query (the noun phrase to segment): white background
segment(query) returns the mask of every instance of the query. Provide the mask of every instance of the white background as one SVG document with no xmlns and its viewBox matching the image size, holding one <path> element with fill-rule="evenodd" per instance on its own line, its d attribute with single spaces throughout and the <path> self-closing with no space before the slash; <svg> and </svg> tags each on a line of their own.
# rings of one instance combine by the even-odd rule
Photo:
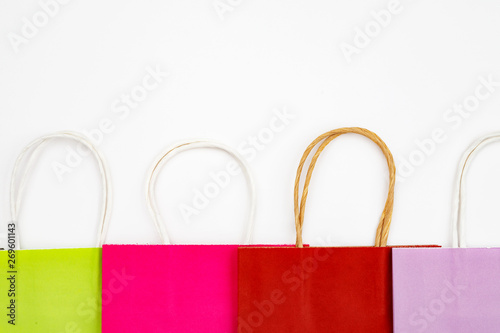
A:
<svg viewBox="0 0 500 333">
<path fill-rule="evenodd" d="M 212 1 L 69 1 L 44 23 L 40 1 L 0 1 L 0 217 L 5 224 L 8 220 L 8 185 L 13 164 L 21 148 L 40 135 L 61 130 L 92 131 L 105 119 L 113 121 L 113 129 L 97 144 L 109 162 L 115 194 L 107 243 L 156 243 L 160 242 L 146 209 L 144 188 L 148 169 L 160 152 L 173 143 L 187 138 L 208 137 L 236 147 L 266 130 L 276 110 L 288 110 L 295 118 L 249 162 L 257 183 L 258 197 L 254 243 L 294 243 L 293 184 L 298 161 L 308 144 L 323 132 L 345 126 L 367 127 L 383 138 L 392 151 L 398 166 L 419 152 L 416 140 L 430 139 L 432 132 L 440 127 L 447 137 L 408 175 L 397 182 L 394 216 L 388 244 L 432 244 L 451 246 L 450 225 L 454 179 L 461 153 L 479 136 L 500 130 L 500 86 L 465 119 L 445 120 L 448 110 L 473 95 L 481 77 L 500 81 L 500 2 L 492 0 L 464 1 L 401 0 L 396 14 L 348 61 L 341 49 L 342 43 L 353 45 L 358 30 L 375 23 L 373 13 L 388 9 L 389 1 L 248 1 L 218 1 L 232 9 L 219 14 Z M 387 190 L 388 179 L 384 157 L 369 140 L 350 135 L 335 140 L 320 158 L 311 184 L 303 240 L 314 245 L 372 245 Z M 67 149 L 76 145 L 62 140 L 46 150 L 30 180 L 19 225 L 24 248 L 93 247 L 97 230 L 100 195 L 97 167 L 89 156 L 60 182 L 53 171 L 53 163 L 65 163 Z M 221 152 L 195 150 L 183 154 L 167 165 L 159 181 L 158 194 L 160 208 L 174 243 L 233 243 L 242 241 L 248 201 L 243 176 L 236 177 L 199 214 L 186 221 L 178 211 L 181 204 L 190 204 L 195 190 L 210 182 L 209 173 L 220 171 L 230 159 Z M 471 166 L 468 187 L 469 244 L 476 246 L 500 246 L 500 144 L 485 148 Z M 170 75 L 126 116 L 114 112 L 113 104 L 141 83 L 149 68 L 159 67 Z M 13 48 L 12 36 L 22 36 L 23 26 L 35 16 L 42 20 L 33 36 Z"/>
</svg>

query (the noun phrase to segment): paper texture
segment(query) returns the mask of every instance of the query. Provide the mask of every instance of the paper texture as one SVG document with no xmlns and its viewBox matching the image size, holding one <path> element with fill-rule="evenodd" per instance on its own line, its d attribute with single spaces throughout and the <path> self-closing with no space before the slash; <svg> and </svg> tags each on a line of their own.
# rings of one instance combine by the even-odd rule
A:
<svg viewBox="0 0 500 333">
<path fill-rule="evenodd" d="M 8 324 L 8 306 L 12 297 L 7 297 L 10 284 L 7 263 L 7 251 L 0 251 L 0 264 L 2 277 L 0 281 L 0 295 L 1 309 L 0 332 L 46 333 L 50 332 L 59 333 L 73 332 L 90 333 L 100 332 L 101 322 L 101 249 L 97 248 L 80 249 L 26 250 L 16 250 L 15 311 L 15 326 Z"/>
<path fill-rule="evenodd" d="M 478 332 L 485 333 L 496 333 L 500 331 L 500 249 L 455 248 L 451 249 L 420 249 L 393 249 L 394 313 L 395 332 L 431 332 L 441 333 L 445 332 L 470 333 Z"/>
</svg>

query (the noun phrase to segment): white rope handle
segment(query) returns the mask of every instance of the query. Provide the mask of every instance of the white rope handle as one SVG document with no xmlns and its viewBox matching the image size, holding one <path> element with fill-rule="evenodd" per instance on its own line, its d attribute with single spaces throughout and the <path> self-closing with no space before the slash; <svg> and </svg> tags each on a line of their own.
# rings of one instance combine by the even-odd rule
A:
<svg viewBox="0 0 500 333">
<path fill-rule="evenodd" d="M 460 163 L 458 171 L 454 199 L 453 215 L 452 220 L 453 244 L 454 249 L 458 247 L 463 248 L 467 247 L 466 240 L 465 211 L 465 177 L 468 171 L 470 162 L 480 149 L 488 144 L 495 142 L 500 141 L 500 133 L 494 133 L 486 136 L 476 141 L 464 154 Z"/>
<path fill-rule="evenodd" d="M 248 224 L 247 231 L 244 242 L 245 245 L 250 244 L 252 237 L 255 217 L 256 203 L 255 185 L 247 164 L 243 157 L 237 151 L 230 147 L 221 143 L 215 142 L 208 140 L 201 139 L 199 140 L 188 141 L 167 149 L 155 162 L 152 167 L 147 183 L 146 192 L 146 198 L 148 207 L 155 224 L 156 229 L 160 235 L 163 244 L 170 244 L 170 240 L 157 205 L 155 192 L 156 190 L 157 177 L 165 163 L 178 154 L 191 149 L 204 148 L 213 148 L 221 150 L 232 156 L 240 165 L 247 182 L 249 191 L 249 195 L 251 202 L 248 217 Z"/>
<path fill-rule="evenodd" d="M 10 191 L 10 201 L 11 219 L 14 223 L 18 224 L 22 200 L 29 172 L 30 172 L 38 154 L 41 150 L 50 140 L 58 138 L 64 138 L 71 139 L 80 143 L 89 149 L 96 159 L 98 163 L 103 188 L 102 195 L 102 209 L 99 228 L 97 238 L 97 247 L 102 247 L 107 234 L 108 224 L 111 207 L 112 197 L 109 173 L 107 165 L 102 155 L 90 141 L 84 136 L 78 133 L 69 131 L 64 131 L 43 136 L 33 141 L 22 150 L 15 162 L 11 178 Z M 22 175 L 17 192 L 16 189 L 17 178 L 21 168 L 21 163 L 25 160 L 26 155 L 31 151 Z M 19 236 L 17 236 L 16 249 L 21 249 Z M 16 235 L 20 235 L 18 231 Z"/>
</svg>

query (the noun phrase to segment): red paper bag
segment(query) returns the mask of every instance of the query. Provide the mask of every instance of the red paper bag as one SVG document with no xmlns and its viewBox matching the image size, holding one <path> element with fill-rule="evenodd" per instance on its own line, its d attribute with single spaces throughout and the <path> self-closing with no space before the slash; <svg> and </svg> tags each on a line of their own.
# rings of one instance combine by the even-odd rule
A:
<svg viewBox="0 0 500 333">
<path fill-rule="evenodd" d="M 239 304 L 238 333 L 262 332 L 266 333 L 321 332 L 392 332 L 392 278 L 391 249 L 386 246 L 392 214 L 395 182 L 395 168 L 392 155 L 385 143 L 375 134 L 365 129 L 357 128 L 342 128 L 325 133 L 312 142 L 306 150 L 299 165 L 295 185 L 295 206 L 296 248 L 238 248 Z M 378 145 L 386 157 L 390 176 L 388 196 L 376 233 L 375 247 L 343 247 L 304 248 L 302 244 L 302 229 L 309 182 L 317 160 L 323 149 L 335 138 L 346 133 L 356 133 L 367 137 Z M 300 205 L 298 195 L 299 182 L 304 163 L 312 150 L 322 141 L 311 161 L 306 177 Z"/>
</svg>

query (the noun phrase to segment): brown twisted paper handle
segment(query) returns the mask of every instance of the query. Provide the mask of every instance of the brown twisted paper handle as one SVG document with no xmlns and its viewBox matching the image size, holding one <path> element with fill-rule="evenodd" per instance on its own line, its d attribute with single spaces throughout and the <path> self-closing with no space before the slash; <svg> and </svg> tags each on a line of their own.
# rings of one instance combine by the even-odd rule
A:
<svg viewBox="0 0 500 333">
<path fill-rule="evenodd" d="M 294 192 L 294 205 L 296 233 L 296 247 L 303 248 L 302 234 L 304 217 L 309 185 L 317 160 L 324 149 L 330 142 L 342 134 L 351 133 L 359 134 L 368 138 L 378 145 L 386 157 L 390 177 L 388 196 L 380 220 L 376 234 L 375 247 L 386 247 L 392 216 L 394 199 L 395 175 L 396 172 L 393 157 L 389 149 L 382 139 L 372 132 L 363 128 L 351 127 L 333 130 L 325 133 L 314 140 L 306 149 L 300 161 L 297 171 Z M 307 172 L 301 199 L 299 204 L 299 185 L 302 172 L 305 163 L 309 155 L 318 143 L 323 140 L 321 144 L 312 158 Z"/>
</svg>

